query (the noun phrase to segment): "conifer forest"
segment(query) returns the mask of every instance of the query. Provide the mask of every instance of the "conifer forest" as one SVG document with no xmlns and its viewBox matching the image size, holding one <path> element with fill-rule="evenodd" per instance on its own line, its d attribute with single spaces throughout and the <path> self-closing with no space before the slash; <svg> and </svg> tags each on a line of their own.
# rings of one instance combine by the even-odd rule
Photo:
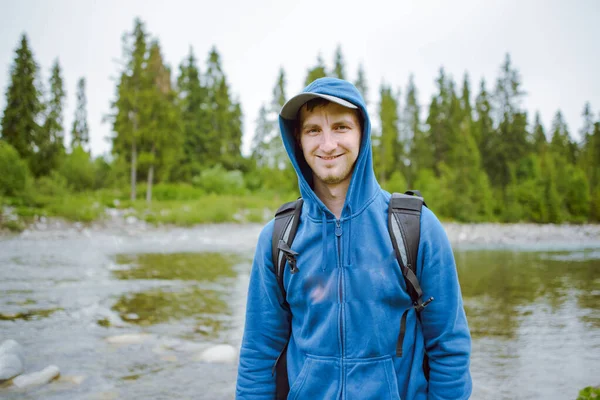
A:
<svg viewBox="0 0 600 400">
<path fill-rule="evenodd" d="M 286 72 L 282 67 L 272 81 L 272 98 L 263 100 L 255 125 L 250 154 L 242 154 L 242 118 L 244 110 L 223 70 L 222 57 L 214 46 L 207 55 L 198 55 L 190 48 L 189 55 L 174 68 L 165 62 L 161 45 L 139 18 L 124 36 L 113 97 L 103 121 L 112 129 L 110 156 L 91 157 L 86 105 L 86 77 L 79 78 L 76 96 L 77 105 L 72 126 L 64 126 L 65 91 L 59 53 L 46 82 L 40 81 L 40 69 L 26 33 L 16 40 L 12 65 L 3 67 L 10 75 L 0 122 L 0 204 L 14 208 L 22 218 L 46 213 L 84 221 L 98 217 L 92 204 L 116 206 L 115 199 L 141 209 L 157 203 L 163 208 L 178 209 L 178 201 L 191 202 L 209 198 L 215 202 L 254 199 L 251 203 L 237 204 L 238 208 L 274 207 L 297 196 L 297 181 L 279 137 L 277 114 L 289 95 L 301 90 L 286 87 Z M 366 98 L 368 92 L 377 103 L 368 105 L 372 111 L 374 168 L 381 186 L 392 193 L 419 188 L 433 210 L 443 219 L 461 222 L 489 222 L 579 223 L 600 222 L 600 114 L 589 103 L 581 104 L 581 131 L 570 131 L 559 108 L 549 126 L 543 126 L 538 112 L 521 107 L 524 92 L 517 61 L 508 54 L 498 62 L 497 80 L 473 82 L 467 72 L 457 81 L 441 67 L 437 76 L 432 76 L 437 92 L 429 99 L 421 99 L 412 75 L 406 77 L 406 87 L 396 88 L 383 84 L 376 88 L 368 83 L 362 65 L 355 76 L 347 76 L 342 46 L 337 46 L 331 69 L 319 54 L 312 68 L 306 71 L 306 84 L 320 77 L 330 76 L 351 80 Z M 150 211 L 145 214 L 149 221 L 186 223 L 186 219 L 162 221 L 163 214 Z M 205 220 L 219 222 L 230 217 L 212 215 Z M 265 220 L 261 213 L 249 220 Z M 0 217 L 0 225 L 11 222 Z M 68 129 L 70 141 L 64 140 Z"/>
</svg>

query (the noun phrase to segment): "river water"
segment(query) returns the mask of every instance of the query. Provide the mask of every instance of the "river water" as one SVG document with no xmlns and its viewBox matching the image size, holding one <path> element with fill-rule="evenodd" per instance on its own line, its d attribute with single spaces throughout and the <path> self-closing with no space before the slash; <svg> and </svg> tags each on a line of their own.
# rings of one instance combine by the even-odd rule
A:
<svg viewBox="0 0 600 400">
<path fill-rule="evenodd" d="M 253 250 L 261 227 L 256 225 L 208 225 L 199 228 L 143 231 L 78 230 L 70 229 L 0 238 L 0 340 L 15 339 L 25 347 L 26 372 L 34 372 L 54 363 L 61 369 L 61 378 L 41 387 L 21 389 L 4 384 L 0 386 L 0 399 L 233 399 L 237 365 L 231 364 L 210 364 L 198 359 L 202 350 L 216 344 L 229 344 L 238 349 L 243 331 L 245 299 Z M 473 342 L 471 369 L 474 383 L 473 399 L 575 399 L 581 387 L 600 384 L 600 241 L 582 246 L 573 243 L 555 244 L 543 251 L 511 251 L 473 246 L 455 249 L 459 275 Z"/>
</svg>

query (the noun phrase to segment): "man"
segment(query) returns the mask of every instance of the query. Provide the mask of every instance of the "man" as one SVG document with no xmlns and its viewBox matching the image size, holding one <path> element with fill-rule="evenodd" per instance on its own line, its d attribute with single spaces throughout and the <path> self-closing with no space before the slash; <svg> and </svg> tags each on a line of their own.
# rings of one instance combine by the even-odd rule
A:
<svg viewBox="0 0 600 400">
<path fill-rule="evenodd" d="M 274 223 L 270 221 L 260 234 L 250 279 L 245 329 L 240 355 L 237 385 L 237 399 L 275 399 L 275 378 L 271 372 L 282 349 L 286 354 L 290 399 L 453 399 L 467 399 L 471 392 L 471 379 L 469 371 L 470 338 L 451 247 L 441 224 L 430 210 L 423 206 L 417 266 L 417 275 L 425 297 L 436 298 L 417 317 L 388 233 L 387 216 L 390 194 L 382 190 L 376 180 L 372 165 L 370 121 L 361 95 L 352 84 L 339 79 L 323 78 L 315 81 L 285 104 L 280 114 L 280 125 L 283 142 L 298 176 L 299 186 L 304 203 L 292 249 L 297 253 L 295 274 L 287 266 L 284 275 L 285 299 L 278 285 L 272 259 L 271 243 Z M 401 358 L 396 353 L 402 314 L 407 312 Z M 428 356 L 429 377 L 423 364 Z"/>
</svg>

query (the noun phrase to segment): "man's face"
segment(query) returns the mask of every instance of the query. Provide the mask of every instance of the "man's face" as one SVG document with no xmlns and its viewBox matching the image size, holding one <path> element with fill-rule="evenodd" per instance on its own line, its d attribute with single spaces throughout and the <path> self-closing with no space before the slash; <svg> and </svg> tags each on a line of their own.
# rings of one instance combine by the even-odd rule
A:
<svg viewBox="0 0 600 400">
<path fill-rule="evenodd" d="M 327 186 L 339 184 L 350 180 L 354 165 L 358 157 L 360 148 L 361 134 L 360 122 L 355 111 L 335 103 L 329 103 L 323 106 L 318 106 L 309 112 L 305 106 L 302 107 L 299 114 L 300 144 L 305 158 L 313 173 L 314 178 Z"/>
</svg>

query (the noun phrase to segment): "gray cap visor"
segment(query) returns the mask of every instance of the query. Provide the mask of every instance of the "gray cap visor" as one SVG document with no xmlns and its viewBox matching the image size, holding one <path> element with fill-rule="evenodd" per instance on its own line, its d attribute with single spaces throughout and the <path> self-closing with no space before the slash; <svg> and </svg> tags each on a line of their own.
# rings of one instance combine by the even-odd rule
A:
<svg viewBox="0 0 600 400">
<path fill-rule="evenodd" d="M 309 92 L 305 92 L 297 95 L 287 101 L 283 107 L 280 112 L 280 116 L 285 119 L 290 120 L 295 120 L 300 109 L 305 103 L 315 98 L 322 98 L 338 104 L 348 108 L 355 109 L 359 108 L 357 106 L 343 99 L 334 96 L 323 94 Z"/>
</svg>

